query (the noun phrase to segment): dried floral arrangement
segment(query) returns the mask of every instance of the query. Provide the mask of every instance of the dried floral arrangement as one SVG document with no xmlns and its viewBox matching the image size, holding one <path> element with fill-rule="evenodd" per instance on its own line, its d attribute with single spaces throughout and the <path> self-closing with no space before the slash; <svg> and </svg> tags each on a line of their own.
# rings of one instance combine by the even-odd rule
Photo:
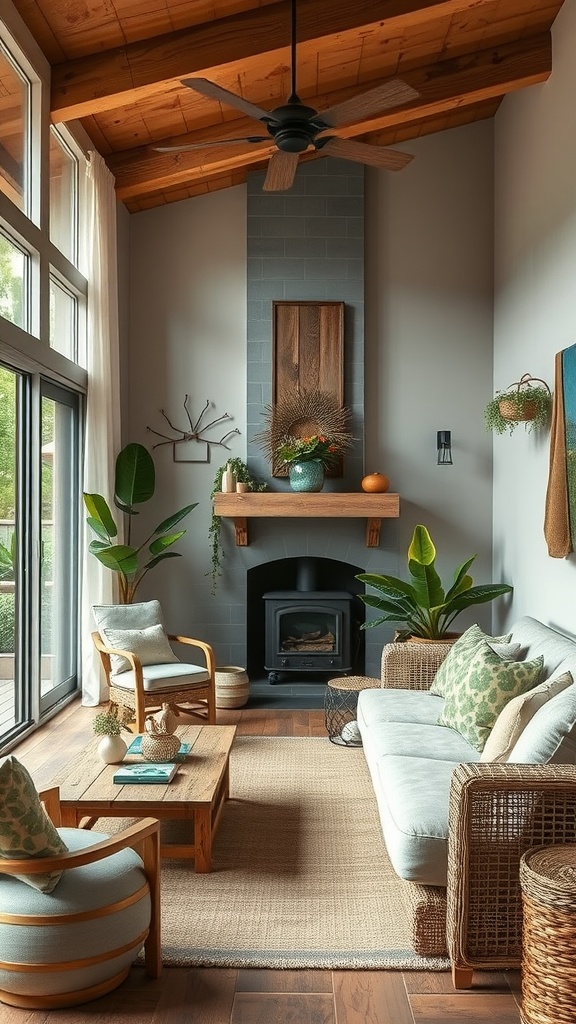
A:
<svg viewBox="0 0 576 1024">
<path fill-rule="evenodd" d="M 353 445 L 354 438 L 348 429 L 350 411 L 345 407 L 341 406 L 335 396 L 327 392 L 317 390 L 296 392 L 281 398 L 276 404 L 265 407 L 266 427 L 254 437 L 254 441 L 261 449 L 271 463 L 274 477 L 286 476 L 288 472 L 287 462 L 283 460 L 282 452 L 286 451 L 291 441 L 315 436 L 325 438 L 326 445 L 334 449 L 336 455 L 341 455 Z M 337 465 L 330 475 L 339 475 Z"/>
</svg>

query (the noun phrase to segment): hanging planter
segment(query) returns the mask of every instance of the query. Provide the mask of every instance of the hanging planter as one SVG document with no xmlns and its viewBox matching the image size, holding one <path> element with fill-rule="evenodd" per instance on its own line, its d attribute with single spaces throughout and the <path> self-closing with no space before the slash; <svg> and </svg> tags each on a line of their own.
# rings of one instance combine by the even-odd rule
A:
<svg viewBox="0 0 576 1024">
<path fill-rule="evenodd" d="M 524 423 L 528 431 L 545 426 L 548 420 L 552 403 L 552 396 L 549 387 L 542 379 L 533 377 L 527 372 L 505 392 L 498 392 L 485 408 L 485 420 L 487 429 L 501 434 L 507 431 L 511 434 L 519 423 Z"/>
</svg>

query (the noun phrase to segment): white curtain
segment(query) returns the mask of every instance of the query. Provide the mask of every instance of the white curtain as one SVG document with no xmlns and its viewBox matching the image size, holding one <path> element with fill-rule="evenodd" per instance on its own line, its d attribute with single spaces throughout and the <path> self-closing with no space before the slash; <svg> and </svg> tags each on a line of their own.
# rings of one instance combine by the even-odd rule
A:
<svg viewBox="0 0 576 1024">
<path fill-rule="evenodd" d="M 113 177 L 98 152 L 90 152 L 86 178 L 86 230 L 83 234 L 84 250 L 82 264 L 88 282 L 86 367 L 88 376 L 83 484 L 84 491 L 102 493 L 112 507 L 115 461 L 121 445 L 120 418 L 118 295 L 116 211 L 116 202 Z M 91 613 L 92 605 L 116 602 L 115 575 L 88 552 L 89 531 L 85 530 L 83 545 L 82 632 L 82 703 L 93 707 L 105 699 L 105 685 L 101 678 L 99 660 L 91 639 L 91 633 L 95 628 Z"/>
</svg>

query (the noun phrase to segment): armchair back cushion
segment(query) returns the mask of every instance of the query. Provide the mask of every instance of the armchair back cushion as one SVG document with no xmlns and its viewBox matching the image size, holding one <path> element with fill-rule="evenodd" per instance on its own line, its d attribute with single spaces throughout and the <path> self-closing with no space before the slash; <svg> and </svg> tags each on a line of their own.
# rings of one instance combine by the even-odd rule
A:
<svg viewBox="0 0 576 1024">
<path fill-rule="evenodd" d="M 173 663 L 180 661 L 172 650 L 167 636 L 162 625 L 155 625 L 142 629 L 105 629 L 103 638 L 109 646 L 130 651 L 137 656 L 143 666 Z M 113 673 L 117 674 L 130 670 L 132 666 L 127 659 L 117 655 L 110 655 Z"/>
<path fill-rule="evenodd" d="M 179 660 L 172 650 L 163 627 L 161 606 L 158 600 L 129 604 L 93 606 L 93 616 L 103 641 L 108 646 L 121 649 L 129 650 L 137 656 L 143 665 L 173 663 Z M 113 673 L 121 673 L 131 669 L 130 663 L 124 658 L 118 655 L 111 655 L 111 668 Z"/>
<path fill-rule="evenodd" d="M 68 848 L 45 812 L 29 772 L 15 757 L 9 756 L 0 766 L 0 857 L 8 859 L 50 857 L 66 852 Z M 62 876 L 61 870 L 48 873 L 16 876 L 22 881 L 44 893 L 51 893 Z"/>
</svg>

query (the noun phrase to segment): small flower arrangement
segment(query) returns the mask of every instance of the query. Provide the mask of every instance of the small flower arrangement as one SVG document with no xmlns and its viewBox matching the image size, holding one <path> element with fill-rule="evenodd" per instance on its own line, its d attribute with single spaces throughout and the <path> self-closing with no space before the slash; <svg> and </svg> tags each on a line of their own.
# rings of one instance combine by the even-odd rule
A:
<svg viewBox="0 0 576 1024">
<path fill-rule="evenodd" d="M 119 736 L 123 728 L 123 724 L 118 716 L 109 712 L 102 712 L 97 714 L 93 722 L 94 734 L 102 736 Z"/>
<path fill-rule="evenodd" d="M 283 438 L 277 447 L 275 453 L 278 461 L 285 464 L 291 464 L 295 462 L 319 461 L 326 468 L 333 464 L 340 452 L 339 446 L 331 441 L 331 439 L 322 434 L 315 434 L 305 437 L 296 437 L 288 434 Z"/>
</svg>

